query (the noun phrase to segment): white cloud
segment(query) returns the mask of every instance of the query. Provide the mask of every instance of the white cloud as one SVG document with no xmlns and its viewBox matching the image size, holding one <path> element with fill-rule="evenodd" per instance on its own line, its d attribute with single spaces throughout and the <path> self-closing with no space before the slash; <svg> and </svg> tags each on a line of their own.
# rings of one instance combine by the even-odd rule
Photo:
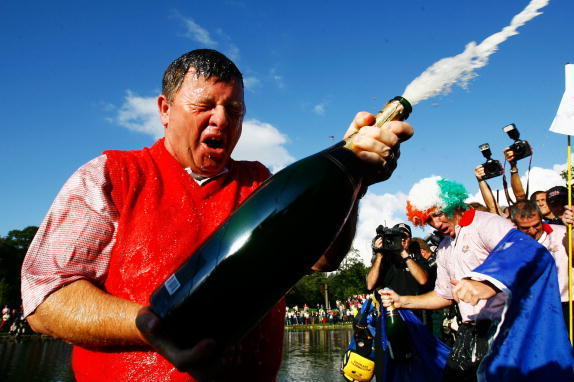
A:
<svg viewBox="0 0 574 382">
<path fill-rule="evenodd" d="M 325 113 L 325 108 L 326 104 L 325 103 L 322 103 L 318 104 L 313 107 L 313 111 L 318 115 L 324 115 Z"/>
<path fill-rule="evenodd" d="M 123 104 L 119 109 L 115 120 L 118 124 L 131 130 L 140 132 L 151 135 L 155 138 L 163 136 L 164 127 L 161 123 L 157 107 L 157 101 L 156 97 L 141 97 L 128 90 Z"/>
<path fill-rule="evenodd" d="M 254 77 L 250 76 L 252 77 L 244 77 L 244 83 L 245 89 L 249 91 L 253 91 L 257 88 L 261 86 L 261 82 L 258 78 Z"/>
<path fill-rule="evenodd" d="M 172 15 L 183 22 L 185 30 L 183 36 L 197 42 L 205 47 L 212 48 L 216 48 L 222 52 L 234 61 L 238 61 L 240 57 L 240 49 L 233 43 L 231 38 L 221 29 L 216 29 L 213 34 L 207 29 L 198 24 L 194 19 L 184 16 L 175 10 Z M 212 37 L 214 33 L 216 37 Z"/>
<path fill-rule="evenodd" d="M 221 29 L 216 29 L 216 33 L 220 39 L 217 40 L 225 42 L 221 45 L 225 45 L 225 48 L 222 49 L 227 56 L 234 61 L 238 61 L 240 58 L 240 51 L 238 47 L 233 43 L 231 38 Z"/>
<path fill-rule="evenodd" d="M 233 158 L 239 160 L 256 160 L 262 162 L 274 173 L 291 163 L 295 160 L 283 145 L 288 142 L 287 136 L 283 134 L 276 128 L 270 124 L 253 119 L 244 121 L 242 135 L 234 151 Z"/>
<path fill-rule="evenodd" d="M 216 41 L 212 39 L 209 32 L 198 24 L 192 19 L 181 16 L 179 16 L 184 23 L 186 30 L 185 36 L 200 43 L 209 47 L 214 47 L 218 45 Z"/>
<path fill-rule="evenodd" d="M 278 88 L 285 88 L 285 84 L 282 76 L 278 74 L 276 69 L 274 68 L 273 67 L 270 71 L 270 75 L 272 79 L 276 84 Z"/>
</svg>

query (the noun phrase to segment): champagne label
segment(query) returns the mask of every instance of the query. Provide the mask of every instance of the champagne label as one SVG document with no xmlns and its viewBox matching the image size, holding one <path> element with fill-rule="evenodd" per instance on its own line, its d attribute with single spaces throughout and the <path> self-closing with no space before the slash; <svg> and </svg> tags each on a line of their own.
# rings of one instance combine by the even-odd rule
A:
<svg viewBox="0 0 574 382">
<path fill-rule="evenodd" d="M 175 274 L 173 274 L 165 281 L 164 285 L 170 296 L 171 295 L 172 295 L 179 289 L 181 285 L 177 278 Z"/>
</svg>

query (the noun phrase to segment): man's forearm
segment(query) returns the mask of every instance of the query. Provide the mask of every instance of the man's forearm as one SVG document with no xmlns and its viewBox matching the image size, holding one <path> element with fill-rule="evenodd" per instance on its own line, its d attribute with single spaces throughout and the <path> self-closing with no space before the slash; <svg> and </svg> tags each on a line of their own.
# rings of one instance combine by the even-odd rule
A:
<svg viewBox="0 0 574 382">
<path fill-rule="evenodd" d="M 400 296 L 400 300 L 401 308 L 414 309 L 432 309 L 432 310 L 444 308 L 449 306 L 452 304 L 452 300 L 445 299 L 437 295 L 433 290 L 429 292 L 421 295 L 411 296 Z"/>
<path fill-rule="evenodd" d="M 28 318 L 28 322 L 35 331 L 53 336 L 74 344 L 87 347 L 99 347 L 123 345 L 146 345 L 135 325 L 135 318 L 141 305 L 116 297 L 106 293 L 86 280 L 78 280 L 66 286 L 51 294 Z"/>
<path fill-rule="evenodd" d="M 478 180 L 480 191 L 486 206 L 488 208 L 489 212 L 499 214 L 500 212 L 498 208 L 497 204 L 491 189 L 486 181 L 482 180 Z"/>
<path fill-rule="evenodd" d="M 405 261 L 408 268 L 410 272 L 413 277 L 420 285 L 424 285 L 427 283 L 428 279 L 427 273 L 425 271 L 416 261 L 411 258 L 407 258 Z"/>
<path fill-rule="evenodd" d="M 515 166 L 512 166 L 510 171 L 511 175 L 511 186 L 513 191 L 516 198 L 516 200 L 526 200 L 526 194 L 523 187 L 518 170 Z"/>
<path fill-rule="evenodd" d="M 375 260 L 370 268 L 366 277 L 366 285 L 368 290 L 370 291 L 374 289 L 379 278 L 382 259 L 382 255 L 375 255 Z"/>
</svg>

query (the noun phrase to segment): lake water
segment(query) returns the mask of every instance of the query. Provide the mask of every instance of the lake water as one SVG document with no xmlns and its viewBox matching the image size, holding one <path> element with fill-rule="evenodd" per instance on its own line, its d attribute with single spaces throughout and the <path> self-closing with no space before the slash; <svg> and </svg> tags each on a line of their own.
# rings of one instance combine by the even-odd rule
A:
<svg viewBox="0 0 574 382">
<path fill-rule="evenodd" d="M 278 377 L 278 382 L 319 382 L 326 381 L 333 382 L 342 380 L 339 370 L 342 355 L 349 342 L 352 331 L 344 329 L 317 330 L 285 331 L 284 358 Z M 34 338 L 27 338 L 16 340 L 12 338 L 0 338 L 0 381 L 5 382 L 74 382 L 69 363 L 71 347 L 63 342 L 55 340 Z"/>
</svg>

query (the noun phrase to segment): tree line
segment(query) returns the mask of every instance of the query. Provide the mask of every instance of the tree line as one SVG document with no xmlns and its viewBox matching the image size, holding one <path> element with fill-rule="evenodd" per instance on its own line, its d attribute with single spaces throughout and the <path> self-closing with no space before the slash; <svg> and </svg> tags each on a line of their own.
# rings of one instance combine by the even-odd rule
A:
<svg viewBox="0 0 574 382">
<path fill-rule="evenodd" d="M 325 305 L 325 293 L 327 293 L 330 304 L 334 308 L 336 300 L 344 301 L 349 297 L 367 292 L 365 282 L 368 269 L 361 260 L 358 250 L 352 248 L 337 271 L 329 273 L 316 272 L 301 279 L 291 290 L 286 296 L 286 300 L 287 306 L 302 306 L 306 304 L 313 307 L 318 304 Z"/>
<path fill-rule="evenodd" d="M 38 229 L 36 226 L 30 226 L 20 230 L 12 230 L 4 237 L 0 236 L 0 305 L 3 306 L 7 304 L 12 307 L 21 306 L 20 282 L 21 278 L 21 268 L 25 255 L 32 240 Z"/>
</svg>

